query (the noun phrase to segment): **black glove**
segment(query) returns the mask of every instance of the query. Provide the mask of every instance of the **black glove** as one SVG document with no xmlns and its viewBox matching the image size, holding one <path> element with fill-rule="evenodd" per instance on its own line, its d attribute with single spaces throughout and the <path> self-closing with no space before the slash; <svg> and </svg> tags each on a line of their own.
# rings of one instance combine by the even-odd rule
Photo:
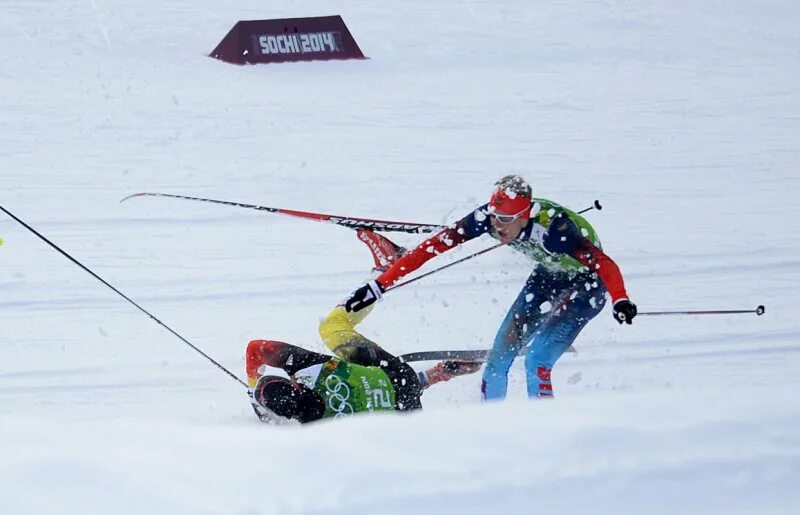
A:
<svg viewBox="0 0 800 515">
<path fill-rule="evenodd" d="M 258 417 L 262 422 L 270 422 L 270 412 L 260 405 L 255 399 L 254 388 L 248 388 L 247 393 L 252 407 L 254 411 Z"/>
<path fill-rule="evenodd" d="M 465 360 L 448 360 L 442 362 L 444 370 L 453 376 L 457 376 L 469 374 L 476 372 L 479 370 L 483 363 L 479 361 Z"/>
<path fill-rule="evenodd" d="M 371 305 L 381 298 L 385 288 L 377 281 L 373 280 L 355 290 L 342 304 L 348 312 L 357 312 Z"/>
<path fill-rule="evenodd" d="M 637 315 L 637 306 L 627 299 L 616 301 L 613 307 L 613 317 L 621 324 L 623 323 L 632 324 L 632 319 Z"/>
</svg>

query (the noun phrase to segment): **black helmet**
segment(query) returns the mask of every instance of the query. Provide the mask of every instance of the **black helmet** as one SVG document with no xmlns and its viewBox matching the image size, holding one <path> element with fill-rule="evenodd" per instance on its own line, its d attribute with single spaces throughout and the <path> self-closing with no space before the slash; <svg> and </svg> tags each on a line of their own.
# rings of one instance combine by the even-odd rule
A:
<svg viewBox="0 0 800 515">
<path fill-rule="evenodd" d="M 324 415 L 325 408 L 323 399 L 312 390 L 287 378 L 276 376 L 262 376 L 255 387 L 253 395 L 255 400 L 259 405 L 272 413 L 284 419 L 295 420 L 304 423 L 320 419 Z"/>
</svg>

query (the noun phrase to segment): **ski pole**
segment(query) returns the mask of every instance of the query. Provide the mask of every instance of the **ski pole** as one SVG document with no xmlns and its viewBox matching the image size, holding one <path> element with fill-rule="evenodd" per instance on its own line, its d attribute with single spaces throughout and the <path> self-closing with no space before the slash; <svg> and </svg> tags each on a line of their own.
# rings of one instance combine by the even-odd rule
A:
<svg viewBox="0 0 800 515">
<path fill-rule="evenodd" d="M 428 233 L 435 232 L 443 227 L 437 225 L 383 220 L 357 217 L 351 217 L 309 212 L 250 204 L 205 198 L 162 193 L 151 193 L 145 192 L 130 195 L 122 199 L 120 203 L 132 198 L 148 196 L 153 197 L 162 197 L 211 203 L 250 209 L 315 221 L 331 223 L 353 229 L 370 229 L 375 231 L 390 232 L 421 233 Z"/>
<path fill-rule="evenodd" d="M 425 277 L 441 271 L 445 269 L 491 251 L 504 245 L 501 243 L 487 248 L 470 255 L 431 271 L 409 280 L 399 284 L 397 284 L 386 289 L 386 292 L 402 287 L 417 281 Z"/>
<path fill-rule="evenodd" d="M 708 310 L 686 311 L 661 311 L 641 312 L 637 313 L 637 316 L 652 316 L 675 315 L 712 315 L 735 314 L 750 314 L 754 313 L 759 316 L 763 315 L 765 312 L 765 305 L 759 305 L 756 309 L 748 310 Z"/>
<path fill-rule="evenodd" d="M 581 214 L 589 211 L 593 209 L 602 210 L 602 206 L 599 201 L 600 200 L 595 200 L 592 206 L 577 212 L 577 214 Z"/>
<path fill-rule="evenodd" d="M 204 357 L 221 370 L 247 388 L 248 385 L 227 369 L 160 320 L 144 308 L 131 299 L 109 283 L 58 246 L 12 213 L 0 205 L 0 209 L 13 219 L 48 245 L 88 273 L 103 284 L 109 288 L 167 330 L 187 345 Z"/>
</svg>

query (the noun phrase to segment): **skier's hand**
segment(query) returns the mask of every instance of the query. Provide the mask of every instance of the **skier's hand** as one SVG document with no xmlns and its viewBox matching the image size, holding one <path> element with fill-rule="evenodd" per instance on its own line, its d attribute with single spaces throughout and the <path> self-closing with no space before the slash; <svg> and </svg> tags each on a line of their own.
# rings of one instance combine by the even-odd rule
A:
<svg viewBox="0 0 800 515">
<path fill-rule="evenodd" d="M 253 409 L 258 417 L 262 422 L 267 422 L 269 418 L 269 412 L 258 403 L 255 399 L 254 388 L 248 388 L 247 392 L 249 400 Z"/>
<path fill-rule="evenodd" d="M 466 360 L 446 360 L 438 363 L 432 368 L 420 374 L 420 380 L 422 388 L 425 389 L 437 383 L 448 381 L 456 377 L 477 372 L 482 366 L 481 362 Z"/>
<path fill-rule="evenodd" d="M 383 286 L 377 280 L 372 280 L 357 289 L 344 301 L 343 305 L 348 312 L 357 312 L 371 305 L 382 298 L 384 290 Z"/>
<path fill-rule="evenodd" d="M 479 371 L 483 363 L 478 361 L 462 360 L 448 360 L 442 362 L 444 370 L 454 376 L 458 376 L 470 374 Z"/>
<path fill-rule="evenodd" d="M 637 306 L 625 298 L 616 302 L 613 307 L 613 317 L 621 324 L 623 323 L 632 324 L 632 319 L 637 315 Z"/>
</svg>

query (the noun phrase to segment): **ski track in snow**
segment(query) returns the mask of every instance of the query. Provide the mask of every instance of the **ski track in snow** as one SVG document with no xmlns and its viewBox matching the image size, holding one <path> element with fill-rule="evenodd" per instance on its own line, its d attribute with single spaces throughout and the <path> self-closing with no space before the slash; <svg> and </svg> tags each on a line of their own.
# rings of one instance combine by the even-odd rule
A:
<svg viewBox="0 0 800 515">
<path fill-rule="evenodd" d="M 522 173 L 539 195 L 581 210 L 599 198 L 605 209 L 586 214 L 625 276 L 629 293 L 641 310 L 767 308 L 764 316 L 639 317 L 631 327 L 619 327 L 605 308 L 553 371 L 556 402 L 527 402 L 521 359 L 512 368 L 507 403 L 481 405 L 478 376 L 464 377 L 426 392 L 424 414 L 364 417 L 297 428 L 270 428 L 255 421 L 241 387 L 152 321 L 6 217 L 0 217 L 0 514 L 107 514 L 507 513 L 798 514 L 800 335 L 795 309 L 800 278 L 800 115 L 800 5 L 788 0 L 648 4 L 455 0 L 388 2 L 310 0 L 237 6 L 215 0 L 186 3 L 116 0 L 57 2 L 5 1 L 0 26 L 4 62 L 0 87 L 0 203 L 239 376 L 244 376 L 244 347 L 253 338 L 281 339 L 324 352 L 316 331 L 319 318 L 369 276 L 370 254 L 349 229 L 242 209 L 169 199 L 120 199 L 139 191 L 159 191 L 310 211 L 434 223 L 450 223 L 487 199 L 493 181 L 508 172 Z M 508 249 L 499 249 L 387 295 L 361 329 L 392 351 L 487 348 L 532 266 Z M 237 20 L 335 14 L 340 13 L 369 60 L 237 68 L 205 57 Z M 424 272 L 491 245 L 485 237 L 426 265 Z M 414 246 L 421 236 L 397 235 L 398 244 Z"/>
</svg>

